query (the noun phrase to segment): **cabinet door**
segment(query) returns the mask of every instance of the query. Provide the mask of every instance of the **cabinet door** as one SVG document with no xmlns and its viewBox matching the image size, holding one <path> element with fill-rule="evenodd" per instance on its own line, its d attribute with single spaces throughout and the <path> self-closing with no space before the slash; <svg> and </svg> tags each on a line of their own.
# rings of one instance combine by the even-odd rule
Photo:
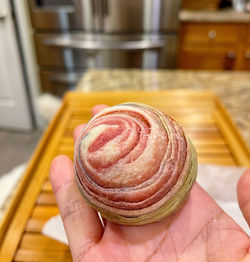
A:
<svg viewBox="0 0 250 262">
<path fill-rule="evenodd" d="M 235 70 L 238 65 L 236 54 L 238 49 L 238 40 L 240 36 L 241 32 L 238 25 L 234 24 L 194 23 L 183 23 L 181 27 L 180 48 L 180 52 L 178 56 L 178 67 L 184 69 L 193 69 L 216 70 Z"/>
<path fill-rule="evenodd" d="M 241 51 L 240 58 L 240 70 L 250 70 L 250 46 L 245 48 L 244 47 Z"/>
<path fill-rule="evenodd" d="M 231 24 L 197 23 L 184 23 L 181 26 L 182 40 L 184 44 L 189 43 L 197 44 L 205 46 L 217 45 L 218 46 L 226 46 L 237 43 L 240 33 L 238 24 Z"/>
<path fill-rule="evenodd" d="M 231 70 L 235 69 L 236 55 L 235 51 L 231 49 L 229 50 L 211 50 L 213 51 L 207 50 L 202 50 L 196 49 L 198 50 L 192 49 L 194 50 L 183 50 L 181 51 L 181 55 L 179 58 L 179 68 L 184 69 L 192 69 L 213 70 Z"/>
<path fill-rule="evenodd" d="M 28 130 L 32 128 L 32 122 L 30 110 L 28 102 L 20 59 L 19 55 L 17 42 L 14 25 L 11 14 L 10 1 L 6 0 L 1 0 L 0 3 L 0 73 L 0 127 L 11 128 L 16 128 L 21 129 Z"/>
</svg>

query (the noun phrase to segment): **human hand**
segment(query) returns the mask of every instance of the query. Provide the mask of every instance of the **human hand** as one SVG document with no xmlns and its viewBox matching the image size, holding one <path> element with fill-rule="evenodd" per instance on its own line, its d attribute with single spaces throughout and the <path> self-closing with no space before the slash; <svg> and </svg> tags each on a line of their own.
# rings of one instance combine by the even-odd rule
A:
<svg viewBox="0 0 250 262">
<path fill-rule="evenodd" d="M 50 172 L 50 178 L 67 235 L 74 262 L 85 261 L 192 261 L 250 261 L 250 240 L 248 236 L 210 197 L 197 183 L 195 183 L 186 202 L 182 208 L 174 214 L 158 222 L 140 226 L 126 226 L 115 224 L 106 220 L 104 229 L 95 210 L 92 209 L 84 200 L 79 191 L 74 177 L 72 160 L 65 156 L 58 156 L 52 161 Z M 238 195 L 239 205 L 246 220 L 250 226 L 250 170 L 247 170 L 242 176 L 238 184 Z M 74 133 L 74 138 L 76 139 L 84 126 L 79 126 Z M 94 114 L 106 107 L 104 106 L 96 106 L 93 110 Z"/>
</svg>

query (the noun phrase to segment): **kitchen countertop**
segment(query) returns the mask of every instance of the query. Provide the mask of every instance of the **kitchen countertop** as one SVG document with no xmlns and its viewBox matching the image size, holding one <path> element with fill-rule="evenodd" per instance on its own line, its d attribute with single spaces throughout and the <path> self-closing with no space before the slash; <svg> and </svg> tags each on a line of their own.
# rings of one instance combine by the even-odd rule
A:
<svg viewBox="0 0 250 262">
<path fill-rule="evenodd" d="M 248 145 L 250 148 L 250 72 L 227 72 L 205 71 L 169 70 L 158 70 L 154 71 L 146 70 L 91 70 L 86 73 L 78 84 L 77 89 L 84 92 L 94 91 L 127 90 L 154 90 L 175 89 L 179 88 L 188 89 L 203 90 L 201 89 L 211 90 L 218 95 L 237 126 Z"/>
<path fill-rule="evenodd" d="M 181 10 L 179 14 L 179 20 L 182 22 L 200 22 L 221 23 L 250 23 L 250 12 L 238 12 L 234 10 L 230 9 L 224 9 L 226 10 L 210 11 L 201 11 L 185 10 Z"/>
</svg>

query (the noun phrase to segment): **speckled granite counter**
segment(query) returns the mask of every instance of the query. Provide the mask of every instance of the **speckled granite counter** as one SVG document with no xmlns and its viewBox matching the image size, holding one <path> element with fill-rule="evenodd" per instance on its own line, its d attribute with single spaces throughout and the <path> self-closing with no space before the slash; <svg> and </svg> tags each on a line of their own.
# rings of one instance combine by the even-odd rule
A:
<svg viewBox="0 0 250 262">
<path fill-rule="evenodd" d="M 250 145 L 250 72 L 214 72 L 200 71 L 162 70 L 152 71 L 130 70 L 89 70 L 84 76 L 79 83 L 77 89 L 85 92 L 92 91 L 129 90 L 157 90 L 181 88 L 188 89 L 194 89 L 198 90 L 205 89 L 214 91 L 219 96 L 241 132 L 249 147 Z"/>
<path fill-rule="evenodd" d="M 180 21 L 185 22 L 200 22 L 221 23 L 250 23 L 250 13 L 244 12 L 237 12 L 231 9 L 224 9 L 226 10 L 214 11 L 199 11 L 183 10 L 179 13 L 179 17 Z"/>
</svg>

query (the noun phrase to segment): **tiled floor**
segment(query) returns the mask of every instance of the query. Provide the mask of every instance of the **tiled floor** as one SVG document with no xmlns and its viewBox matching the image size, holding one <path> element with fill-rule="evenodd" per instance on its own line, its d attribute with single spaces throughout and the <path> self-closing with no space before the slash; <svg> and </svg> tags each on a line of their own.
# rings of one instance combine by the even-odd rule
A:
<svg viewBox="0 0 250 262">
<path fill-rule="evenodd" d="M 11 131 L 0 130 L 0 175 L 4 174 L 10 171 L 14 167 L 18 165 L 28 161 L 38 142 L 43 132 L 42 130 L 36 130 L 32 132 L 28 133 L 21 132 Z"/>
</svg>

